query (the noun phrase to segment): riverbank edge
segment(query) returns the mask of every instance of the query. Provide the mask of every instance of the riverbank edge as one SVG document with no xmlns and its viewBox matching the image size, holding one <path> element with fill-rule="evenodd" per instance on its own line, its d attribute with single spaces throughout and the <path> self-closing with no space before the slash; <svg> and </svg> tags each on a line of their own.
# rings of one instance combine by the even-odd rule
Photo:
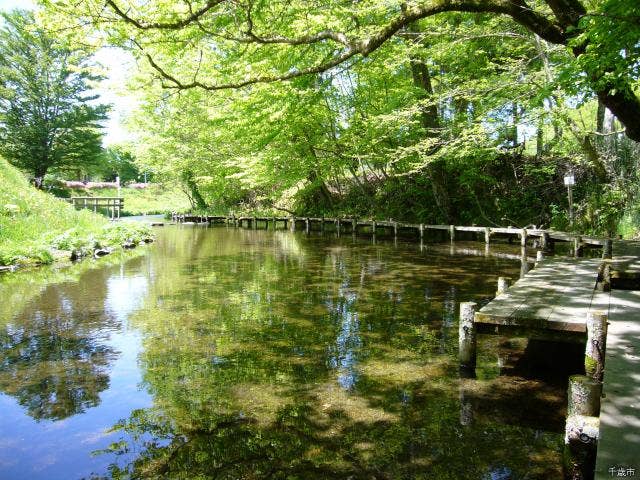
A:
<svg viewBox="0 0 640 480">
<path fill-rule="evenodd" d="M 36 268 L 44 266 L 62 266 L 90 258 L 96 259 L 110 254 L 120 250 L 129 250 L 139 246 L 149 244 L 155 242 L 155 236 L 151 233 L 150 226 L 148 231 L 143 231 L 132 229 L 129 231 L 133 234 L 123 241 L 103 244 L 97 242 L 90 248 L 83 247 L 68 249 L 57 249 L 54 242 L 39 246 L 40 250 L 46 252 L 50 257 L 50 261 L 43 261 L 36 256 L 26 256 L 18 258 L 15 263 L 7 264 L 0 264 L 0 275 L 19 271 L 30 268 Z M 83 239 L 86 242 L 91 241 L 91 234 Z M 139 234 L 135 237 L 133 233 Z"/>
</svg>

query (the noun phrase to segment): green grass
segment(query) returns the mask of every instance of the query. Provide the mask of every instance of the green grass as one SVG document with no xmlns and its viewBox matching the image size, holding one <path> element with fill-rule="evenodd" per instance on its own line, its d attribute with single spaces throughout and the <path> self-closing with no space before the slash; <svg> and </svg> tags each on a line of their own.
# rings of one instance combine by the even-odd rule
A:
<svg viewBox="0 0 640 480">
<path fill-rule="evenodd" d="M 160 184 L 152 184 L 148 188 L 142 189 L 136 189 L 123 187 L 120 192 L 120 196 L 124 198 L 124 208 L 122 213 L 124 215 L 164 214 L 168 212 L 187 212 L 191 207 L 190 203 L 187 197 L 179 188 L 167 186 Z M 101 188 L 99 189 L 79 190 L 75 189 L 71 191 L 71 196 L 118 197 L 117 189 L 107 188 Z"/>
<path fill-rule="evenodd" d="M 84 254 L 97 247 L 115 247 L 129 240 L 135 243 L 150 235 L 147 226 L 111 224 L 106 218 L 86 210 L 76 210 L 69 204 L 31 186 L 23 174 L 0 158 L 0 265 L 29 264 L 41 264 L 52 263 L 56 257 L 69 258 L 72 251 L 76 250 L 76 256 Z"/>
</svg>

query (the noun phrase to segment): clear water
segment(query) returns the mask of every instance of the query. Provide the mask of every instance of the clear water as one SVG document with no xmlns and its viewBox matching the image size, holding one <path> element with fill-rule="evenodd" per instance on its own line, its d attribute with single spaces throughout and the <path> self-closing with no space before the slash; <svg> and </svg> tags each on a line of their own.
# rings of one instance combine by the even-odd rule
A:
<svg viewBox="0 0 640 480">
<path fill-rule="evenodd" d="M 457 316 L 459 301 L 487 302 L 493 296 L 498 276 L 520 276 L 519 250 L 506 246 L 486 251 L 481 243 L 447 245 L 376 242 L 344 236 L 183 226 L 157 229 L 158 242 L 130 253 L 82 263 L 62 270 L 43 269 L 0 278 L 0 479 L 159 478 L 301 478 L 543 479 L 560 477 L 566 379 L 541 379 L 522 370 L 526 342 L 481 336 L 477 379 L 461 378 L 457 363 Z"/>
</svg>

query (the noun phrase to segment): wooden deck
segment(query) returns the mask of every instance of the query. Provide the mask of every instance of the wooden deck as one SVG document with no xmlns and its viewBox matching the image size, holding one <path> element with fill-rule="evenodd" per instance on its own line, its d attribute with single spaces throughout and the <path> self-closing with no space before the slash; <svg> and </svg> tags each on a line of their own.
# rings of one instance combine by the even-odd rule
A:
<svg viewBox="0 0 640 480">
<path fill-rule="evenodd" d="M 474 321 L 480 333 L 497 333 L 514 327 L 516 333 L 535 338 L 537 331 L 543 339 L 550 332 L 557 333 L 552 339 L 585 339 L 587 313 L 592 309 L 608 313 L 608 328 L 604 368 L 603 394 L 599 420 L 599 437 L 597 446 L 595 480 L 603 480 L 608 478 L 640 476 L 640 291 L 621 290 L 599 291 L 597 284 L 601 263 L 606 262 L 610 265 L 612 281 L 616 278 L 629 278 L 640 273 L 640 249 L 631 242 L 624 247 L 619 241 L 618 251 L 625 254 L 611 260 L 591 259 L 550 259 L 542 262 L 525 276 L 475 314 Z"/>
<path fill-rule="evenodd" d="M 506 293 L 501 294 L 475 314 L 475 323 L 492 325 L 582 333 L 586 333 L 586 317 L 590 309 L 599 309 L 608 308 L 608 295 L 595 290 L 601 259 L 588 259 L 552 258 L 542 262 L 510 287 Z"/>
</svg>

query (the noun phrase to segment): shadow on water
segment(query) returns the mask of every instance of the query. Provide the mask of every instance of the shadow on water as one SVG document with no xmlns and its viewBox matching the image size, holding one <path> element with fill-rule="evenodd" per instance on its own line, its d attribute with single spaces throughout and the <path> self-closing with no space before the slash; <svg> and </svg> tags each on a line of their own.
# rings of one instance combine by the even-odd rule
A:
<svg viewBox="0 0 640 480">
<path fill-rule="evenodd" d="M 534 375 L 523 375 L 518 365 L 527 344 L 493 337 L 481 343 L 477 379 L 461 378 L 457 363 L 457 316 L 459 301 L 487 302 L 493 295 L 497 276 L 518 277 L 521 267 L 517 251 L 506 245 L 489 255 L 473 243 L 465 256 L 448 245 L 419 246 L 311 235 L 218 228 L 184 227 L 165 229 L 145 260 L 127 268 L 150 280 L 138 307 L 120 319 L 140 333 L 142 343 L 136 358 L 144 389 L 153 397 L 153 405 L 135 409 L 113 427 L 116 441 L 96 454 L 111 463 L 104 471 L 93 467 L 89 458 L 77 476 L 100 478 L 340 478 L 539 479 L 560 477 L 562 442 L 560 422 L 564 412 L 566 381 L 561 385 Z M 107 348 L 101 337 L 120 325 L 100 315 L 105 300 L 83 293 L 82 285 L 99 280 L 86 277 L 73 285 L 59 284 L 47 287 L 49 302 L 32 302 L 3 331 L 1 389 L 17 398 L 20 390 L 36 392 L 20 401 L 35 418 L 32 402 L 52 411 L 53 396 L 46 383 L 19 380 L 36 377 L 31 370 L 62 361 L 51 384 L 77 400 L 47 418 L 63 418 L 93 406 L 101 390 L 117 396 L 109 387 L 109 364 L 119 353 Z M 69 344 L 44 341 L 53 323 Z M 44 312 L 33 306 L 41 303 L 57 305 Z M 75 359 L 65 371 L 63 358 Z M 24 333 L 13 331 L 19 323 Z"/>
</svg>

